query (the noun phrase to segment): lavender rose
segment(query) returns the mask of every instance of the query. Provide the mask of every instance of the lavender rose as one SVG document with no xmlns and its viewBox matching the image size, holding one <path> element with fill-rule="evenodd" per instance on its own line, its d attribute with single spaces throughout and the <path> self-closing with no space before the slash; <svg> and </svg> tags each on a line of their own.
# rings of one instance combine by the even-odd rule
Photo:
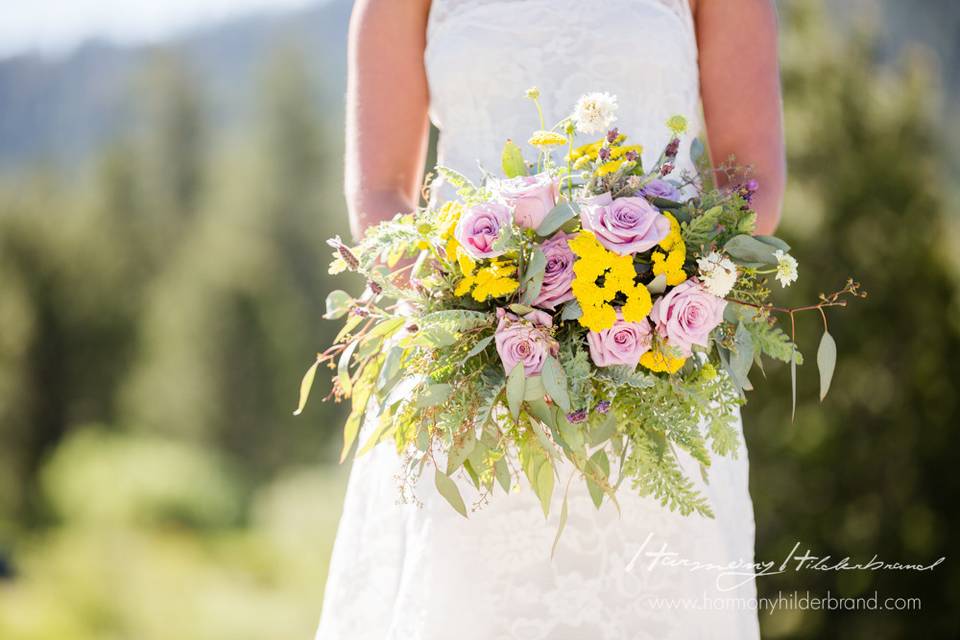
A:
<svg viewBox="0 0 960 640">
<path fill-rule="evenodd" d="M 650 315 L 656 326 L 657 333 L 667 340 L 668 344 L 680 350 L 685 357 L 691 355 L 693 345 L 708 346 L 710 332 L 722 322 L 726 301 L 709 293 L 701 283 L 693 277 L 675 287 L 655 302 Z"/>
<path fill-rule="evenodd" d="M 643 197 L 626 197 L 614 199 L 607 194 L 595 198 L 583 207 L 580 215 L 583 228 L 594 232 L 599 242 L 608 249 L 621 255 L 625 255 L 650 250 L 666 237 L 670 229 L 670 221 Z"/>
<path fill-rule="evenodd" d="M 553 310 L 558 305 L 573 298 L 572 288 L 572 282 L 574 278 L 573 267 L 575 257 L 567 242 L 571 236 L 561 231 L 555 234 L 540 247 L 546 257 L 546 265 L 541 289 L 539 294 L 533 302 L 533 306 Z"/>
<path fill-rule="evenodd" d="M 500 236 L 502 229 L 510 225 L 510 212 L 504 205 L 493 202 L 486 202 L 472 207 L 463 212 L 454 232 L 455 238 L 469 255 L 475 259 L 480 259 L 494 257 L 504 253 L 494 249 L 493 245 Z"/>
<path fill-rule="evenodd" d="M 677 201 L 682 197 L 680 190 L 672 183 L 666 180 L 660 179 L 654 179 L 647 183 L 641 190 L 642 195 L 649 197 L 656 197 L 663 198 L 668 200 Z"/>
<path fill-rule="evenodd" d="M 534 310 L 521 318 L 501 308 L 497 310 L 499 321 L 494 340 L 506 373 L 510 373 L 518 363 L 522 363 L 526 376 L 539 374 L 548 355 L 556 355 L 559 347 L 547 330 L 553 324 L 550 316 L 542 311 Z"/>
<path fill-rule="evenodd" d="M 635 368 L 639 361 L 641 356 L 651 348 L 653 329 L 646 319 L 638 323 L 623 321 L 621 312 L 617 312 L 618 319 L 612 327 L 598 332 L 591 331 L 586 335 L 591 358 L 598 367 L 622 365 Z"/>
<path fill-rule="evenodd" d="M 555 206 L 559 197 L 559 181 L 552 178 L 546 172 L 530 176 L 520 176 L 512 179 L 500 181 L 497 187 L 498 196 L 513 212 L 514 220 L 519 227 L 535 229 L 539 227 L 545 217 Z"/>
</svg>

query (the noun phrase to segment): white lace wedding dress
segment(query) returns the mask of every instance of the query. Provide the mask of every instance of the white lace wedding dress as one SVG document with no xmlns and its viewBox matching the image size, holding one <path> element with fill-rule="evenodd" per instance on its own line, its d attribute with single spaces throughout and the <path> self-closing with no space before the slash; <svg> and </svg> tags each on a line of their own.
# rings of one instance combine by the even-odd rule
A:
<svg viewBox="0 0 960 640">
<path fill-rule="evenodd" d="M 528 640 L 751 639 L 759 636 L 752 571 L 742 567 L 733 575 L 720 575 L 715 565 L 749 565 L 753 563 L 754 519 L 748 488 L 748 461 L 743 447 L 737 459 L 718 458 L 702 487 L 717 517 L 680 516 L 621 487 L 621 516 L 609 502 L 596 510 L 583 483 L 573 482 L 569 498 L 569 519 L 553 560 L 549 552 L 557 527 L 561 490 L 547 521 L 530 488 L 508 495 L 501 492 L 464 520 L 437 494 L 427 473 L 416 492 L 423 505 L 398 504 L 399 457 L 388 442 L 354 462 L 329 574 L 317 640 Z M 432 0 L 425 61 L 431 92 L 431 117 L 440 130 L 440 162 L 477 177 L 478 163 L 496 172 L 504 139 L 526 140 L 537 125 L 536 113 L 523 91 L 538 85 L 549 123 L 561 119 L 584 92 L 606 91 L 619 96 L 619 128 L 645 147 L 644 162 L 649 167 L 668 138 L 665 120 L 674 113 L 686 115 L 698 134 L 699 106 L 697 51 L 688 0 Z M 688 566 L 653 566 L 658 551 Z M 688 475 L 701 480 L 698 465 L 681 454 Z M 684 143 L 678 165 L 689 167 Z"/>
</svg>

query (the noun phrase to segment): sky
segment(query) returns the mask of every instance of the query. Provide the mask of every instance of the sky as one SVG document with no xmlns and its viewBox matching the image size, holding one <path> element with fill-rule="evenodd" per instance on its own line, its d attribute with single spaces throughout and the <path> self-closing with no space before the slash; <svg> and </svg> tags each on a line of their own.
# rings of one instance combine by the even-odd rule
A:
<svg viewBox="0 0 960 640">
<path fill-rule="evenodd" d="M 264 9 L 283 9 L 316 3 L 318 0 L 0 0 L 0 57 L 28 51 L 39 51 L 56 54 L 65 52 L 88 38 L 99 37 L 122 43 L 150 41 L 161 39 L 182 30 Z"/>
</svg>

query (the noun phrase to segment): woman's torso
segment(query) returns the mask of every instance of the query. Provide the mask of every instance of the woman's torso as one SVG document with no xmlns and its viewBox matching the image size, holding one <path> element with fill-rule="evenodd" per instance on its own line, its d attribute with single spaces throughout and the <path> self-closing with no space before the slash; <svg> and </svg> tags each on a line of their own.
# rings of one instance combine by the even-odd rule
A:
<svg viewBox="0 0 960 640">
<path fill-rule="evenodd" d="M 616 126 L 644 148 L 643 163 L 650 166 L 670 137 L 664 121 L 675 113 L 686 116 L 691 124 L 690 139 L 699 132 L 699 81 L 695 33 L 688 0 L 433 0 L 429 18 L 425 64 L 431 95 L 430 116 L 441 132 L 438 151 L 440 162 L 472 177 L 480 176 L 479 165 L 498 174 L 501 149 L 507 137 L 523 143 L 539 125 L 535 108 L 523 94 L 532 86 L 539 87 L 548 128 L 570 112 L 579 96 L 596 90 L 614 93 L 620 102 Z M 685 144 L 678 162 L 682 169 L 688 161 Z"/>
</svg>

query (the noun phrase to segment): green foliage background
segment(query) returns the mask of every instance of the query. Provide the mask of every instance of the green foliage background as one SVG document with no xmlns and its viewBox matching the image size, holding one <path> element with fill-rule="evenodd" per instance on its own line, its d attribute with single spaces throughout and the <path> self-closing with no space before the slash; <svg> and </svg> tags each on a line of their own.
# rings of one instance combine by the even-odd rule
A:
<svg viewBox="0 0 960 640">
<path fill-rule="evenodd" d="M 154 52 L 138 74 L 135 127 L 118 134 L 79 167 L 20 166 L 0 180 L 0 593 L 0 637 L 19 640 L 131 638 L 215 639 L 309 637 L 317 617 L 346 474 L 334 464 L 343 407 L 316 403 L 298 420 L 290 415 L 300 374 L 336 328 L 320 319 L 322 300 L 329 288 L 324 237 L 347 230 L 340 185 L 342 112 L 327 106 L 339 86 L 314 83 L 309 59 L 296 49 L 277 44 L 264 56 L 257 77 L 249 79 L 255 99 L 241 123 L 225 129 L 212 122 L 207 95 L 187 56 L 175 50 Z M 801 262 L 801 279 L 780 300 L 798 304 L 856 274 L 870 293 L 869 299 L 829 318 L 841 357 L 830 398 L 820 406 L 812 357 L 801 370 L 797 419 L 790 422 L 788 370 L 772 363 L 745 411 L 760 559 L 779 560 L 798 542 L 818 555 L 926 563 L 946 554 L 947 562 L 931 573 L 791 572 L 759 580 L 760 595 L 794 592 L 921 597 L 923 612 L 780 611 L 760 618 L 766 638 L 957 636 L 960 624 L 951 610 L 960 595 L 960 576 L 948 545 L 957 530 L 957 442 L 960 335 L 957 301 L 955 179 L 936 71 L 923 52 L 890 58 L 872 31 L 830 24 L 818 2 L 782 2 L 782 49 L 790 176 L 783 231 Z M 811 356 L 822 327 L 818 316 L 801 318 L 799 339 Z"/>
</svg>

